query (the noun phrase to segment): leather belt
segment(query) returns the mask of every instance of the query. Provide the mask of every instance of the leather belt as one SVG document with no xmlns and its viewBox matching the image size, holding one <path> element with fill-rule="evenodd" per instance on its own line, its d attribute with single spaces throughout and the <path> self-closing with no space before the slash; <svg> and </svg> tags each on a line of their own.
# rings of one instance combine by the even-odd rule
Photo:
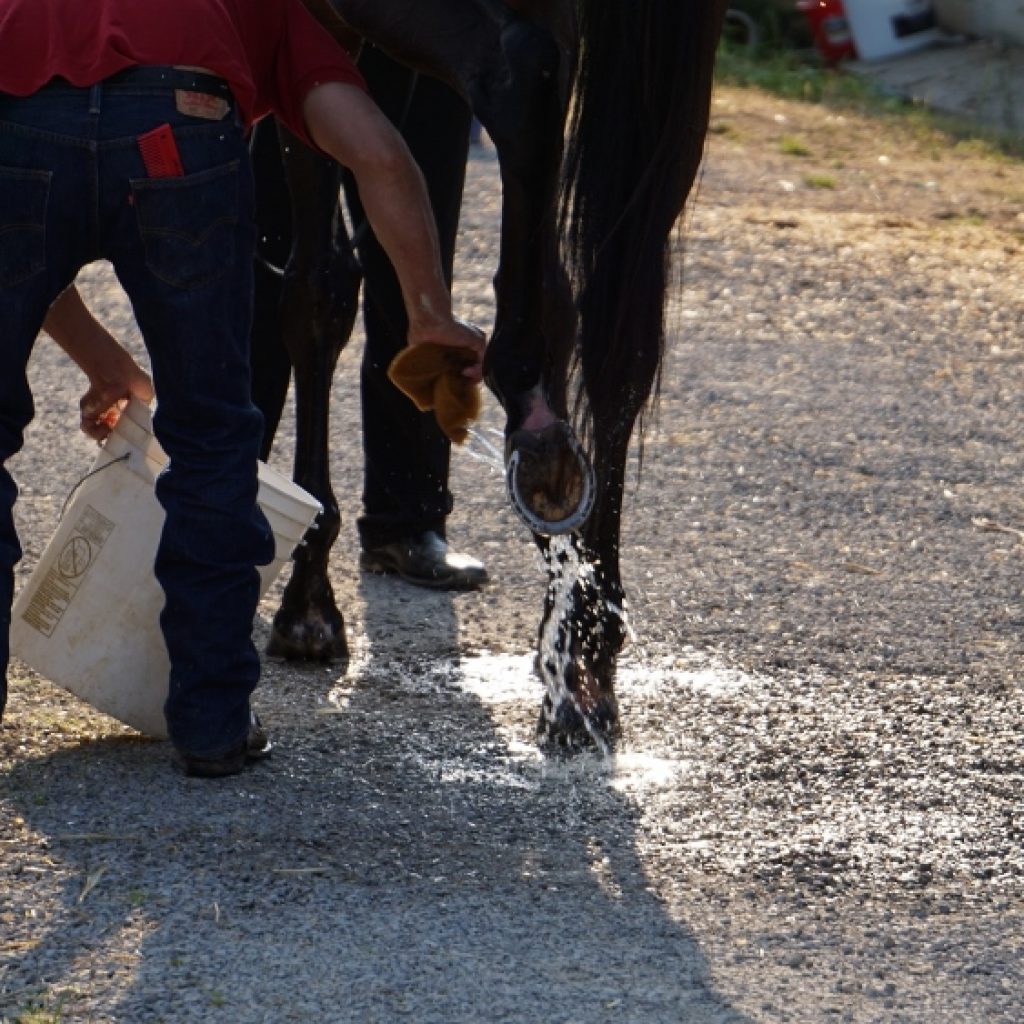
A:
<svg viewBox="0 0 1024 1024">
<path fill-rule="evenodd" d="M 102 80 L 101 85 L 129 86 L 155 90 L 160 89 L 182 90 L 216 96 L 233 104 L 234 98 L 227 81 L 205 70 L 170 66 L 133 66 L 118 72 Z M 42 88 L 82 88 L 57 75 Z"/>
<path fill-rule="evenodd" d="M 163 87 L 213 95 L 232 101 L 233 97 L 230 87 L 227 81 L 205 70 L 170 66 L 138 66 L 125 69 L 105 79 L 103 84 L 151 87 Z"/>
</svg>

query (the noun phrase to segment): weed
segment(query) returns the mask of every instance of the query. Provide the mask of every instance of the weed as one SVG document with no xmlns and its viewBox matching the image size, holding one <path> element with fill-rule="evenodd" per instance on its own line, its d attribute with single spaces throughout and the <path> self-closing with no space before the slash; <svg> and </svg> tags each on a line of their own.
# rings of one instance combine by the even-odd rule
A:
<svg viewBox="0 0 1024 1024">
<path fill-rule="evenodd" d="M 59 999 L 54 1009 L 50 1009 L 41 1004 L 27 1006 L 14 1017 L 14 1024 L 60 1024 L 63 1018 L 63 999 Z"/>
<path fill-rule="evenodd" d="M 830 190 L 837 188 L 837 181 L 833 176 L 826 174 L 819 173 L 806 175 L 803 182 L 811 189 Z"/>
<path fill-rule="evenodd" d="M 780 151 L 785 155 L 800 157 L 806 157 L 810 155 L 810 150 L 806 143 L 797 137 L 789 135 L 785 135 L 780 139 L 779 146 Z"/>
</svg>

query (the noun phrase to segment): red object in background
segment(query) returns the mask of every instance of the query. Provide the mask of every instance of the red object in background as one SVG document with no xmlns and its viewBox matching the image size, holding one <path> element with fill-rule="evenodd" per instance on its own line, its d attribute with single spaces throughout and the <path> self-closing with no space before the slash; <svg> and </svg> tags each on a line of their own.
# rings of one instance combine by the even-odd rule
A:
<svg viewBox="0 0 1024 1024">
<path fill-rule="evenodd" d="M 843 58 L 856 56 L 855 48 L 843 5 L 841 0 L 798 0 L 795 7 L 804 14 L 809 22 L 816 47 L 826 62 L 832 64 L 838 63 Z"/>
</svg>

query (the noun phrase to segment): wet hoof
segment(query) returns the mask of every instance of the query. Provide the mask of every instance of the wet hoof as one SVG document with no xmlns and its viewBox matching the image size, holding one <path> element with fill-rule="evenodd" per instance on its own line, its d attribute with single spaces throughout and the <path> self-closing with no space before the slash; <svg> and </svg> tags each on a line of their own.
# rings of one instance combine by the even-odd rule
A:
<svg viewBox="0 0 1024 1024">
<path fill-rule="evenodd" d="M 615 745 L 621 734 L 617 704 L 614 698 L 604 698 L 585 716 L 571 699 L 565 699 L 555 708 L 549 696 L 545 696 L 537 726 L 537 741 L 542 750 L 548 754 L 569 755 L 595 751 L 605 756 L 613 754 Z"/>
<path fill-rule="evenodd" d="M 593 507 L 595 491 L 594 473 L 586 454 L 571 428 L 562 420 L 539 430 L 516 430 L 508 437 L 506 447 L 506 480 L 510 501 L 517 513 L 530 529 L 539 534 L 552 536 L 571 532 L 580 528 L 588 517 Z"/>
<path fill-rule="evenodd" d="M 310 615 L 307 619 L 295 620 L 279 611 L 275 617 L 266 651 L 268 657 L 279 660 L 330 663 L 348 661 L 349 655 L 343 620 L 339 613 L 334 616 Z"/>
</svg>

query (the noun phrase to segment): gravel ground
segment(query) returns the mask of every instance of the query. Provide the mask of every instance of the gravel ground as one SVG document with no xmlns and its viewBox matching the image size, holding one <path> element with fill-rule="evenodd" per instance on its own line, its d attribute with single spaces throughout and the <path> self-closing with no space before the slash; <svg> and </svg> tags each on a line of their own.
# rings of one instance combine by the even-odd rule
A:
<svg viewBox="0 0 1024 1024">
<path fill-rule="evenodd" d="M 659 412 L 649 427 L 643 472 L 629 498 L 623 550 L 636 637 L 619 676 L 626 736 L 615 758 L 545 761 L 531 738 L 540 698 L 529 658 L 545 582 L 528 538 L 504 506 L 500 477 L 479 439 L 455 457 L 453 539 L 486 559 L 494 581 L 482 594 L 436 595 L 357 573 L 354 556 L 359 472 L 355 379 L 359 344 L 344 355 L 335 391 L 335 482 L 347 520 L 331 568 L 356 654 L 347 672 L 268 664 L 258 703 L 279 747 L 272 762 L 220 784 L 182 779 L 168 767 L 168 749 L 110 721 L 16 663 L 9 714 L 0 733 L 0 1007 L 3 1021 L 466 1021 L 752 1024 L 763 1022 L 1019 1022 L 1024 1016 L 1021 681 L 1021 504 L 1024 187 L 1020 165 L 888 125 L 725 88 L 718 90 L 704 180 L 687 219 L 687 256 Z M 46 342 L 33 357 L 40 418 L 18 463 L 27 573 L 52 531 L 65 495 L 93 458 L 89 442 L 73 435 L 80 382 Z M 457 290 L 462 312 L 488 325 L 495 254 L 496 164 L 489 153 L 473 158 Z M 86 276 L 89 300 L 137 346 L 121 294 L 100 267 Z M 256 629 L 263 642 L 279 587 L 264 603 Z M 500 426 L 491 402 L 480 435 Z M 274 460 L 289 465 L 288 438 Z"/>
</svg>

